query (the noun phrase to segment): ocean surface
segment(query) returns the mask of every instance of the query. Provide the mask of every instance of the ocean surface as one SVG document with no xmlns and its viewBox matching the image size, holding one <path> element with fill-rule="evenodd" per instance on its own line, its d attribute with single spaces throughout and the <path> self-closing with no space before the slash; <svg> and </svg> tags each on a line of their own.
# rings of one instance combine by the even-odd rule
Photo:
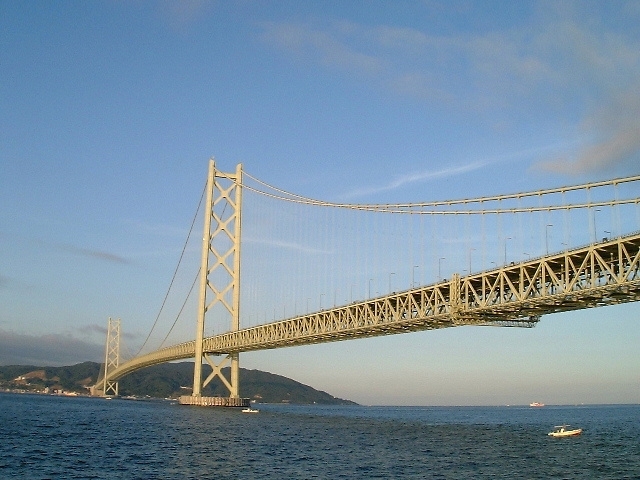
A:
<svg viewBox="0 0 640 480">
<path fill-rule="evenodd" d="M 137 401 L 117 399 L 75 398 L 0 393 L 0 479 L 10 479 L 444 479 L 471 478 L 538 479 L 640 479 L 640 405 L 513 407 L 389 407 L 258 405 L 259 414 L 244 414 L 237 410 L 180 406 L 168 401 Z M 566 423 L 584 429 L 582 436 L 560 439 L 546 436 L 553 426 Z"/>
</svg>

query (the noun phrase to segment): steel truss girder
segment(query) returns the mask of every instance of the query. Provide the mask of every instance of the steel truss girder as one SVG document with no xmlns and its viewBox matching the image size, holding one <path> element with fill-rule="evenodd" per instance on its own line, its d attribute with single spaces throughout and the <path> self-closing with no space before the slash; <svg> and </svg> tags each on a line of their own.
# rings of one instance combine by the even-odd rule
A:
<svg viewBox="0 0 640 480">
<path fill-rule="evenodd" d="M 534 326 L 544 314 L 640 301 L 640 232 L 631 235 L 464 277 L 455 274 L 448 280 L 390 295 L 259 326 L 212 336 L 204 339 L 203 350 L 210 354 L 225 354 L 410 332 L 468 325 L 517 326 Z M 132 371 L 154 364 L 193 356 L 195 342 L 191 341 L 163 349 L 132 360 L 111 374 L 115 380 Z"/>
</svg>

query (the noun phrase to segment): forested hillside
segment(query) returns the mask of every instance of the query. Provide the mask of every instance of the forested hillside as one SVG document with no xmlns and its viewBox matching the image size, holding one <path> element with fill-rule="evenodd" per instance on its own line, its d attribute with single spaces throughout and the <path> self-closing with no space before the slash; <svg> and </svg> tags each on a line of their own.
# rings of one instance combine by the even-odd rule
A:
<svg viewBox="0 0 640 480">
<path fill-rule="evenodd" d="M 27 366 L 0 366 L 0 390 L 13 390 L 47 392 L 59 391 L 88 394 L 88 387 L 95 383 L 100 372 L 100 364 L 92 362 L 84 362 L 73 366 L 55 367 Z M 285 377 L 266 372 L 240 368 L 240 396 L 264 403 L 327 404 L 353 404 L 353 402 L 337 398 Z M 193 361 L 161 364 L 136 371 L 121 379 L 119 383 L 119 393 L 123 396 L 146 396 L 164 398 L 190 394 L 193 381 Z M 202 393 L 206 396 L 228 396 L 228 391 L 217 378 L 204 388 Z M 222 369 L 228 375 L 229 369 Z"/>
</svg>

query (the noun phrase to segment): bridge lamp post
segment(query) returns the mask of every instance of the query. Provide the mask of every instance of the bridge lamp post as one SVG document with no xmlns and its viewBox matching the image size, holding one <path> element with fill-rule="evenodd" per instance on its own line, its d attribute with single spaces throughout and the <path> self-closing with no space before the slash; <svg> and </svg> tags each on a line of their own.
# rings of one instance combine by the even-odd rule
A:
<svg viewBox="0 0 640 480">
<path fill-rule="evenodd" d="M 611 232 L 605 230 L 604 233 L 607 234 L 607 238 L 606 236 L 607 240 L 611 235 Z"/>
<path fill-rule="evenodd" d="M 547 224 L 545 228 L 545 240 L 546 252 L 547 256 L 549 252 L 548 237 L 549 236 L 548 234 L 549 230 L 548 229 L 549 227 L 553 227 L 553 224 Z"/>
<path fill-rule="evenodd" d="M 470 275 L 472 270 L 471 265 L 471 252 L 477 250 L 474 248 L 470 248 L 468 253 L 469 267 L 469 275 Z"/>
<path fill-rule="evenodd" d="M 506 237 L 504 241 L 504 263 L 506 266 L 507 262 L 507 241 L 512 239 L 512 237 Z"/>
<path fill-rule="evenodd" d="M 594 233 L 593 231 L 594 237 L 594 242 L 597 242 L 597 233 L 596 220 L 596 216 L 595 212 L 599 212 L 602 210 L 595 208 L 593 214 L 593 221 Z"/>
<path fill-rule="evenodd" d="M 438 280 L 439 282 L 442 278 L 441 273 L 441 266 L 442 260 L 446 260 L 446 258 L 444 257 L 440 257 L 438 261 Z"/>
<path fill-rule="evenodd" d="M 321 294 L 320 295 L 320 310 L 322 310 L 322 298 L 325 294 L 323 293 Z"/>
<path fill-rule="evenodd" d="M 420 265 L 414 265 L 412 269 L 412 282 L 411 287 L 414 288 L 415 286 L 415 269 L 420 267 L 418 266 Z"/>
<path fill-rule="evenodd" d="M 393 292 L 392 291 L 392 285 L 391 281 L 392 275 L 395 275 L 395 272 L 391 272 L 390 274 L 389 272 L 389 293 Z"/>
<path fill-rule="evenodd" d="M 529 253 L 525 252 L 522 253 L 527 256 L 527 261 L 529 261 L 531 257 L 531 255 Z"/>
</svg>

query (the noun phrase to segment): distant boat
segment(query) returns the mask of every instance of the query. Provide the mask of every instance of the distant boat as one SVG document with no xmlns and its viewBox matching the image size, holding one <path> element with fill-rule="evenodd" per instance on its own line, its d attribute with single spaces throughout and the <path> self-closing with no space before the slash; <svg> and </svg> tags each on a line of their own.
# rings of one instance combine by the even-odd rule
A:
<svg viewBox="0 0 640 480">
<path fill-rule="evenodd" d="M 545 405 L 544 403 L 534 402 L 532 403 L 530 403 L 530 407 L 544 407 Z"/>
<path fill-rule="evenodd" d="M 548 433 L 548 436 L 557 437 L 564 437 L 580 435 L 582 432 L 582 428 L 576 429 L 568 430 L 569 425 L 561 425 L 559 426 L 555 426 L 553 431 Z"/>
<path fill-rule="evenodd" d="M 253 409 L 249 407 L 242 410 L 242 413 L 259 413 L 259 410 L 257 409 Z"/>
</svg>

